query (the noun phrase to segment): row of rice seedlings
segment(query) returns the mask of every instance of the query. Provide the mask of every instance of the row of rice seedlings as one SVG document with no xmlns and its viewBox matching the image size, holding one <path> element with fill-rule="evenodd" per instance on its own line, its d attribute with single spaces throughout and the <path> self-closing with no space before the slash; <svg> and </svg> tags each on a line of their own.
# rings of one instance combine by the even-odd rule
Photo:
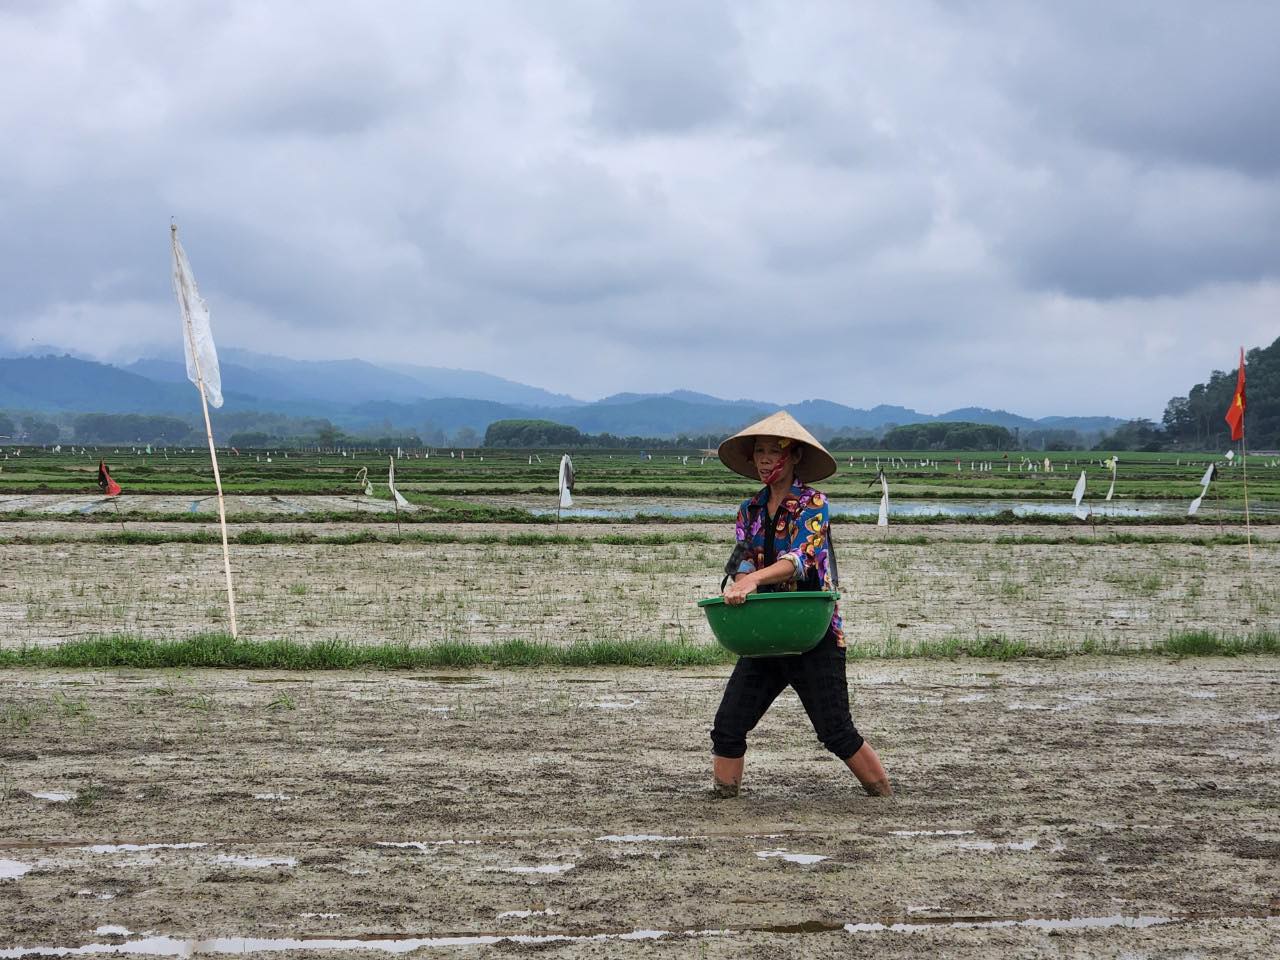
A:
<svg viewBox="0 0 1280 960">
<path fill-rule="evenodd" d="M 235 558 L 241 622 L 251 635 L 346 639 L 362 642 L 496 642 L 514 634 L 561 645 L 608 634 L 660 639 L 681 633 L 707 641 L 711 638 L 693 601 L 717 591 L 719 553 L 710 559 L 703 544 L 632 548 L 591 543 L 557 545 L 555 549 L 465 544 L 443 551 L 387 545 L 359 554 L 323 545 L 288 551 L 266 546 Z M 1046 546 L 1014 551 L 955 543 L 919 547 L 864 546 L 843 553 L 843 610 L 850 636 L 876 636 L 887 642 L 970 637 L 995 629 L 1017 638 L 1081 643 L 1090 633 L 1105 632 L 1139 645 L 1175 628 L 1207 629 L 1248 612 L 1257 620 L 1280 605 L 1280 581 L 1261 567 L 1243 582 L 1234 570 L 1175 549 L 1153 551 L 1118 546 L 1108 554 Z M 23 557 L 23 593 L 0 603 L 0 642 L 41 643 L 69 636 L 112 631 L 173 634 L 225 623 L 225 607 L 216 548 L 186 544 L 143 554 L 117 548 L 105 554 L 89 545 L 61 550 L 38 548 Z"/>
</svg>

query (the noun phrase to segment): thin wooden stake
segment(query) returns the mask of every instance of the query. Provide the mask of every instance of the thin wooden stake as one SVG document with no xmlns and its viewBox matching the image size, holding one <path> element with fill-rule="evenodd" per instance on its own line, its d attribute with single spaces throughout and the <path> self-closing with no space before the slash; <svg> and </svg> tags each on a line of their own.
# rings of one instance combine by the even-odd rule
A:
<svg viewBox="0 0 1280 960">
<path fill-rule="evenodd" d="M 1214 485 L 1215 503 L 1220 535 L 1225 535 L 1224 524 L 1224 515 L 1221 500 L 1220 492 L 1218 485 Z M 1216 468 L 1214 479 L 1217 479 L 1216 472 Z"/>
<path fill-rule="evenodd" d="M 1241 453 L 1245 516 L 1246 522 L 1246 534 L 1248 550 L 1248 556 L 1251 564 L 1253 560 L 1249 504 L 1247 485 L 1247 465 L 1246 446 L 1243 415 L 1241 421 Z"/>
<path fill-rule="evenodd" d="M 234 593 L 230 563 L 224 499 L 203 378 L 198 353 L 195 348 L 193 327 L 190 317 L 190 307 L 182 284 L 178 284 L 179 294 L 182 298 L 183 315 L 187 330 L 187 348 L 190 352 L 197 375 L 197 384 L 201 400 L 217 495 L 225 576 L 228 600 L 231 637 L 238 638 Z M 176 224 L 171 224 L 171 233 L 176 261 L 177 233 Z"/>
</svg>

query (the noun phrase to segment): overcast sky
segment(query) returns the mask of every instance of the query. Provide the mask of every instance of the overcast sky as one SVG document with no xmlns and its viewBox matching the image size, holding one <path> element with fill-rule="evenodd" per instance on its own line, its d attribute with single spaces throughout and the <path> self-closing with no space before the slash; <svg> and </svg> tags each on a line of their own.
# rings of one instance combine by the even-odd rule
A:
<svg viewBox="0 0 1280 960">
<path fill-rule="evenodd" d="M 0 2 L 0 339 L 58 345 L 110 360 L 181 353 L 180 328 L 169 277 L 168 219 L 175 217 L 221 344 L 309 359 L 357 357 L 482 370 L 580 397 L 681 388 L 784 403 L 818 396 L 862 407 L 894 402 L 932 413 L 969 404 L 1027 413 L 1159 416 L 1168 398 L 1280 334 L 1280 4 L 1269 2 L 763 2 L 698 0 L 451 2 L 72 2 Z"/>
</svg>

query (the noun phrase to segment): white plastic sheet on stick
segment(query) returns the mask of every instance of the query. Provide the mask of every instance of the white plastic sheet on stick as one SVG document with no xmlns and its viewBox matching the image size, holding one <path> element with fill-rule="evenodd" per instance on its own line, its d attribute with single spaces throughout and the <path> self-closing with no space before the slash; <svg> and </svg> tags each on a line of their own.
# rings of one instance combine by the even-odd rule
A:
<svg viewBox="0 0 1280 960">
<path fill-rule="evenodd" d="M 186 368 L 189 381 L 198 386 L 203 379 L 205 396 L 209 405 L 217 409 L 223 405 L 219 364 L 210 324 L 210 314 L 206 301 L 201 297 L 184 250 L 175 229 L 173 233 L 173 281 L 175 292 L 182 308 L 184 323 Z"/>
</svg>

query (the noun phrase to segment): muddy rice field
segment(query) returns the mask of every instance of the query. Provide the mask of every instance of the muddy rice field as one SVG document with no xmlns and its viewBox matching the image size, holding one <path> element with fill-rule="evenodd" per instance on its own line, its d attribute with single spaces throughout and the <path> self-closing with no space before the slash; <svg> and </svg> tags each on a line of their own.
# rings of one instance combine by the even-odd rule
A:
<svg viewBox="0 0 1280 960">
<path fill-rule="evenodd" d="M 731 525 L 560 525 L 570 543 L 518 545 L 500 539 L 530 533 L 521 525 L 485 524 L 453 528 L 461 542 L 236 545 L 232 551 L 240 626 L 248 637 L 412 643 L 442 640 L 481 642 L 513 637 L 558 644 L 590 639 L 713 640 L 695 601 L 718 592 L 720 570 L 732 544 Z M 1149 646 L 1176 631 L 1199 630 L 1246 634 L 1280 625 L 1280 527 L 1262 527 L 1250 561 L 1246 546 L 1185 543 L 1184 528 L 1159 528 L 1157 542 L 1078 542 L 1079 528 L 948 525 L 890 528 L 836 525 L 844 614 L 851 641 L 873 650 L 898 650 L 933 641 L 993 636 L 1046 648 L 1076 649 L 1086 641 L 1122 648 Z M 227 627 L 220 547 L 214 543 L 118 544 L 93 540 L 113 527 L 49 521 L 4 524 L 0 556 L 13 575 L 0 578 L 0 647 L 45 644 L 111 632 L 168 638 Z M 631 533 L 702 534 L 711 542 L 613 545 L 600 540 L 621 529 Z M 205 525 L 130 523 L 130 531 L 209 530 Z M 360 529 L 356 524 L 298 524 L 318 537 Z M 54 537 L 56 542 L 20 542 L 24 536 Z M 270 524 L 272 532 L 288 533 L 287 525 Z"/>
<path fill-rule="evenodd" d="M 751 737 L 743 795 L 732 801 L 709 796 L 709 727 L 730 667 L 439 671 L 0 670 L 0 957 L 208 954 L 635 957 L 1263 957 L 1280 955 L 1280 657 L 1172 657 L 1137 653 L 1187 630 L 1240 637 L 1280 630 L 1280 525 L 1259 526 L 1252 551 L 1203 524 L 1124 528 L 1011 524 L 836 525 L 854 719 L 882 755 L 897 795 L 871 799 L 816 740 L 794 694 L 786 691 Z M 711 643 L 695 600 L 716 593 L 732 527 L 693 523 L 420 524 L 440 541 L 232 544 L 242 637 L 417 644 L 525 639 L 559 645 L 599 639 Z M 120 528 L 75 508 L 0 522 L 0 650 L 120 633 L 164 639 L 226 629 L 220 546 L 206 542 L 126 542 L 103 536 Z M 1022 642 L 1055 658 L 894 659 L 933 642 L 981 638 Z M 360 522 L 283 517 L 257 526 L 232 514 L 232 531 L 334 538 L 368 531 Z M 130 533 L 177 535 L 215 530 L 205 510 L 186 519 L 129 520 Z"/>
<path fill-rule="evenodd" d="M 849 664 L 855 721 L 884 757 L 898 795 L 869 799 L 816 741 L 793 694 L 785 693 L 752 737 L 744 792 L 736 801 L 709 798 L 707 731 L 727 670 L 616 669 L 403 674 L 82 671 L 5 673 L 0 749 L 0 957 L 275 952 L 292 956 L 549 954 L 554 956 L 881 957 L 986 956 L 1262 957 L 1280 953 L 1280 754 L 1280 664 L 1273 658 L 1173 659 L 1077 657 L 1051 661 L 874 661 Z"/>
</svg>

